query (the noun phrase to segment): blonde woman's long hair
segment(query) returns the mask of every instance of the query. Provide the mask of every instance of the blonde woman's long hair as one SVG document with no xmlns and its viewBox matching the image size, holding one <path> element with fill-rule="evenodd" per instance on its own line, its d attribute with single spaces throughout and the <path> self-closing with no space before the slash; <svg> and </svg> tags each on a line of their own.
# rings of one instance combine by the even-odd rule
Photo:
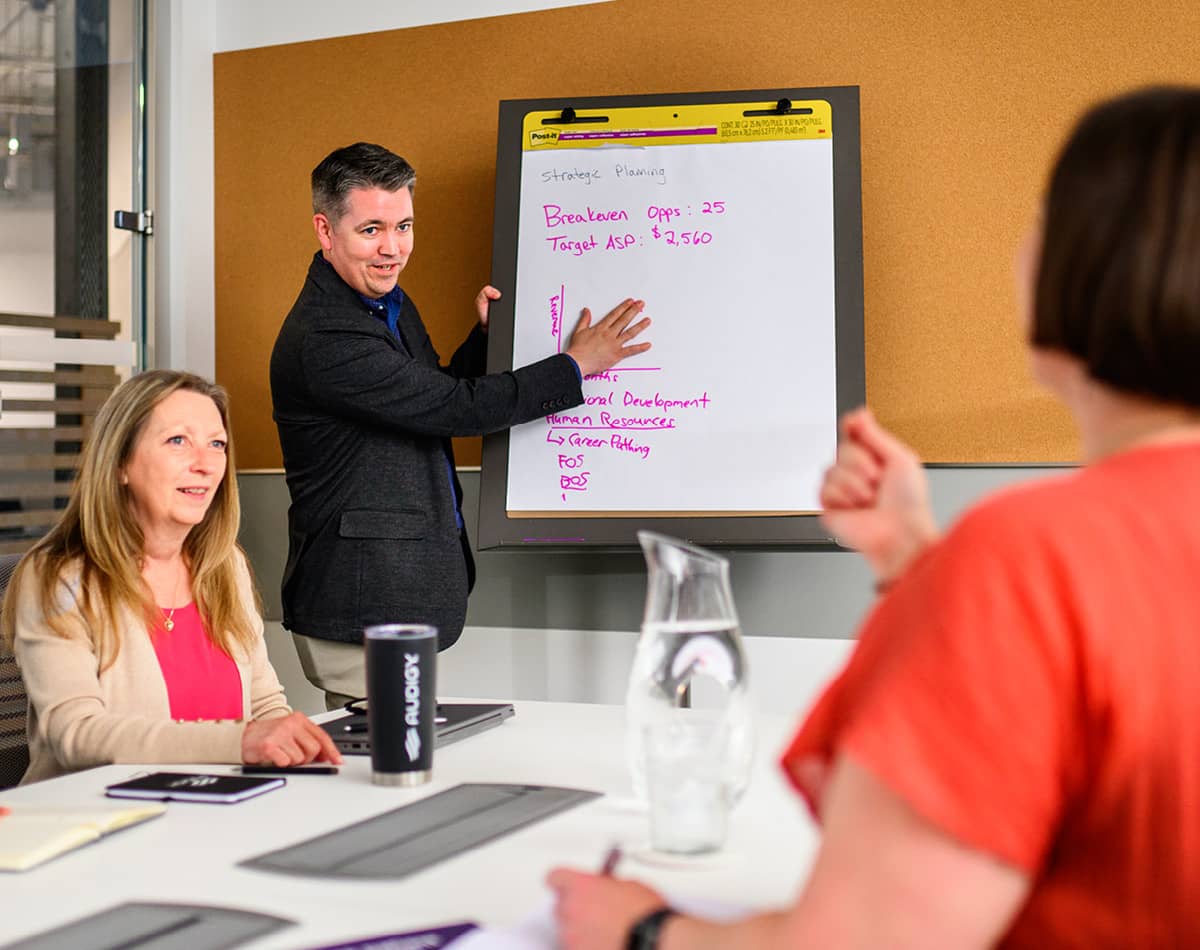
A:
<svg viewBox="0 0 1200 950">
<path fill-rule="evenodd" d="M 190 573 L 193 596 L 211 641 L 231 657 L 237 645 L 249 651 L 256 636 L 255 626 L 238 590 L 239 560 L 243 557 L 236 541 L 241 517 L 225 389 L 189 373 L 155 369 L 130 378 L 112 393 L 97 415 L 91 435 L 83 450 L 78 473 L 67 506 L 56 526 L 25 555 L 13 576 L 0 620 L 5 640 L 11 644 L 15 635 L 17 593 L 28 579 L 34 584 L 40 607 L 50 627 L 62 637 L 78 636 L 80 621 L 95 649 L 101 672 L 114 664 L 122 644 L 118 618 L 124 609 L 144 618 L 149 631 L 160 621 L 159 611 L 141 573 L 144 550 L 143 532 L 133 513 L 128 487 L 122 484 L 121 473 L 156 405 L 180 389 L 209 397 L 216 406 L 228 436 L 226 469 L 205 518 L 188 533 L 183 545 L 183 557 Z M 74 597 L 63 587 L 74 588 Z"/>
</svg>

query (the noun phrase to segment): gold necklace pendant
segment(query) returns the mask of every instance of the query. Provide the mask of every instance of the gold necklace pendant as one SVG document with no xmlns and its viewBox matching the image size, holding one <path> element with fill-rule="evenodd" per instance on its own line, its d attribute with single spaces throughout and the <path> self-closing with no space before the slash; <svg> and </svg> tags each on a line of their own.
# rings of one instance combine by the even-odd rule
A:
<svg viewBox="0 0 1200 950">
<path fill-rule="evenodd" d="M 175 625 L 173 619 L 179 597 L 178 590 L 178 578 L 177 576 L 175 588 L 172 595 L 172 606 L 164 612 L 166 616 L 163 622 L 163 627 L 165 631 L 169 633 L 173 631 Z"/>
</svg>

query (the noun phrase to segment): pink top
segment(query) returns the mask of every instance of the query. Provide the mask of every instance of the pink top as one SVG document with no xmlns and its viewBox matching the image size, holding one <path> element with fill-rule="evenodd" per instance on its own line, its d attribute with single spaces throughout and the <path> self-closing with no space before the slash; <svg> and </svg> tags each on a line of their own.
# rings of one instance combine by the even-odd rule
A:
<svg viewBox="0 0 1200 950">
<path fill-rule="evenodd" d="M 218 648 L 208 637 L 195 602 L 174 611 L 172 618 L 175 627 L 169 632 L 160 623 L 152 633 L 152 641 L 168 692 L 171 717 L 176 720 L 239 720 L 244 718 L 241 676 L 234 660 Z"/>
</svg>

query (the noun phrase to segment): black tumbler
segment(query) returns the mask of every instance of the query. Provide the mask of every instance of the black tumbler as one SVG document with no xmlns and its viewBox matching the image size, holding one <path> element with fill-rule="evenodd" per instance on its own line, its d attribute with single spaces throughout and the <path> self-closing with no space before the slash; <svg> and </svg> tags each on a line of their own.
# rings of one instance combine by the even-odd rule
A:
<svg viewBox="0 0 1200 950">
<path fill-rule="evenodd" d="M 388 624 L 367 627 L 364 632 L 366 673 L 368 733 L 370 740 L 373 784 L 412 787 L 430 780 L 435 739 L 437 628 L 427 625 Z"/>
</svg>

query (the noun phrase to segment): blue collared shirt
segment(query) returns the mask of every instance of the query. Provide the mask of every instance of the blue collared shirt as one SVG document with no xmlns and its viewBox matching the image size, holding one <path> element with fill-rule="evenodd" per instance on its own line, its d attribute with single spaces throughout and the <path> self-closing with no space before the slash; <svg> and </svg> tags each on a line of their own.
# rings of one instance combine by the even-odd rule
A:
<svg viewBox="0 0 1200 950">
<path fill-rule="evenodd" d="M 390 332 L 401 344 L 407 352 L 407 347 L 398 329 L 398 321 L 404 298 L 404 293 L 398 284 L 387 294 L 380 298 L 371 298 L 358 293 L 359 297 L 373 314 L 385 322 Z"/>
</svg>

